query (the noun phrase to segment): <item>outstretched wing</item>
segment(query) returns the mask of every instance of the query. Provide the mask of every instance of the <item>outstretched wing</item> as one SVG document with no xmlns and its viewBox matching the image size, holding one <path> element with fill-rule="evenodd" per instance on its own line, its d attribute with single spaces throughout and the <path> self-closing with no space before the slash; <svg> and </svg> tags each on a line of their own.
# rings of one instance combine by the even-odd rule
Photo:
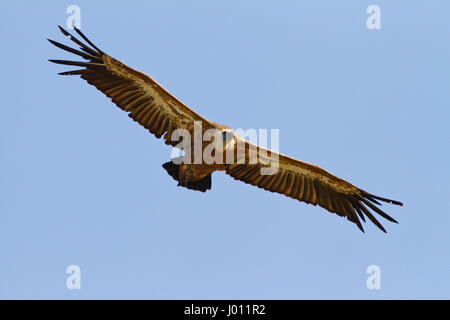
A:
<svg viewBox="0 0 450 320">
<path fill-rule="evenodd" d="M 354 186 L 348 182 L 331 174 L 318 166 L 301 161 L 252 144 L 242 138 L 238 138 L 242 142 L 241 146 L 245 148 L 245 164 L 240 164 L 236 162 L 228 167 L 226 173 L 236 179 L 272 192 L 276 192 L 313 205 L 318 205 L 337 215 L 342 216 L 353 222 L 364 232 L 360 219 L 365 222 L 365 216 L 369 218 L 377 227 L 386 232 L 384 228 L 369 210 L 370 209 L 389 221 L 396 223 L 398 222 L 381 210 L 377 205 L 381 205 L 380 201 L 402 206 L 402 202 L 376 196 Z M 263 175 L 260 169 L 275 165 L 277 169 L 275 174 L 269 175 Z M 250 160 L 253 156 L 253 165 Z"/>
<path fill-rule="evenodd" d="M 166 90 L 151 77 L 128 66 L 106 54 L 97 47 L 78 29 L 74 27 L 75 31 L 87 42 L 83 43 L 59 26 L 60 31 L 80 47 L 81 51 L 67 46 L 52 40 L 48 40 L 57 47 L 81 57 L 88 61 L 48 60 L 54 63 L 82 67 L 83 69 L 58 73 L 62 75 L 79 75 L 106 95 L 121 109 L 129 112 L 129 116 L 159 138 L 165 133 L 164 138 L 166 143 L 176 147 L 178 141 L 171 141 L 172 132 L 176 129 L 186 129 L 193 136 L 194 121 L 200 121 L 205 129 L 214 127 L 211 122 L 202 117 L 184 104 Z"/>
</svg>

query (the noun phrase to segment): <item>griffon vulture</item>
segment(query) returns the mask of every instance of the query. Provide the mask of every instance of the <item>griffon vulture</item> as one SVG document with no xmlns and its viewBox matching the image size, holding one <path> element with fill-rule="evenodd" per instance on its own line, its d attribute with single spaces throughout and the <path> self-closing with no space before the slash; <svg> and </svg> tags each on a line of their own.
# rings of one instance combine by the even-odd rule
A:
<svg viewBox="0 0 450 320">
<path fill-rule="evenodd" d="M 78 75 L 110 98 L 118 107 L 127 112 L 130 117 L 159 138 L 163 136 L 166 144 L 178 147 L 179 141 L 173 141 L 172 134 L 176 129 L 182 129 L 194 136 L 195 123 L 200 124 L 202 132 L 212 129 L 217 130 L 227 140 L 221 144 L 215 144 L 216 151 L 224 153 L 231 146 L 237 150 L 233 156 L 234 161 L 218 163 L 190 163 L 177 158 L 163 164 L 164 169 L 183 187 L 204 192 L 211 189 L 211 174 L 215 171 L 223 171 L 235 179 L 272 192 L 276 192 L 300 201 L 320 206 L 331 212 L 344 217 L 355 224 L 364 232 L 360 219 L 365 222 L 365 216 L 369 219 L 382 231 L 387 232 L 370 210 L 392 222 L 398 223 L 379 208 L 380 201 L 402 206 L 401 202 L 377 196 L 367 192 L 315 165 L 304 162 L 253 144 L 236 134 L 230 128 L 211 121 L 198 114 L 168 92 L 151 77 L 132 68 L 106 54 L 96 46 L 78 29 L 74 27 L 75 31 L 85 42 L 79 40 L 61 27 L 59 27 L 62 33 L 79 46 L 80 51 L 49 39 L 54 46 L 79 56 L 87 61 L 49 60 L 54 63 L 79 67 L 83 69 L 58 73 L 62 75 Z M 274 155 L 277 160 L 277 171 L 273 174 L 263 174 L 262 169 L 269 166 Z M 239 146 L 244 149 L 244 161 L 238 161 Z M 252 155 L 256 161 L 248 161 Z M 206 145 L 202 142 L 201 149 L 205 149 Z"/>
</svg>

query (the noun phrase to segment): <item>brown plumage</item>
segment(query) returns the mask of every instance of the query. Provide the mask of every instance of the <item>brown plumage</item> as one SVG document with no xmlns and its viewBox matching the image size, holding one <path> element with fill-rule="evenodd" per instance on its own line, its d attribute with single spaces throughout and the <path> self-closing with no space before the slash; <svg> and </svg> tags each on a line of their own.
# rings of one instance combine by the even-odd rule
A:
<svg viewBox="0 0 450 320">
<path fill-rule="evenodd" d="M 360 230 L 364 231 L 360 220 L 365 221 L 365 216 L 384 232 L 387 232 L 370 211 L 371 210 L 391 222 L 398 222 L 379 208 L 380 201 L 402 206 L 401 202 L 373 195 L 335 176 L 319 167 L 252 144 L 235 134 L 232 145 L 243 150 L 246 160 L 256 155 L 257 162 L 246 161 L 242 163 L 235 160 L 231 164 L 213 165 L 202 164 L 196 165 L 176 164 L 171 161 L 162 166 L 182 186 L 194 190 L 205 191 L 211 189 L 211 174 L 215 171 L 224 171 L 233 178 L 269 191 L 279 193 L 294 199 L 322 207 L 331 212 L 346 218 L 357 225 Z M 171 94 L 149 76 L 129 67 L 106 54 L 98 48 L 78 29 L 74 28 L 76 32 L 87 44 L 79 40 L 60 27 L 62 33 L 80 46 L 80 50 L 49 40 L 54 45 L 61 49 L 82 57 L 86 62 L 62 60 L 49 60 L 53 63 L 82 67 L 78 70 L 62 72 L 61 75 L 78 75 L 110 98 L 119 107 L 128 113 L 130 117 L 159 138 L 164 137 L 165 143 L 176 147 L 179 142 L 170 140 L 175 129 L 184 129 L 194 136 L 194 122 L 201 123 L 203 132 L 209 129 L 215 129 L 220 131 L 229 130 L 229 128 L 206 119 L 195 112 Z M 270 167 L 273 155 L 278 157 L 278 170 L 273 175 L 263 175 L 260 169 Z"/>
</svg>

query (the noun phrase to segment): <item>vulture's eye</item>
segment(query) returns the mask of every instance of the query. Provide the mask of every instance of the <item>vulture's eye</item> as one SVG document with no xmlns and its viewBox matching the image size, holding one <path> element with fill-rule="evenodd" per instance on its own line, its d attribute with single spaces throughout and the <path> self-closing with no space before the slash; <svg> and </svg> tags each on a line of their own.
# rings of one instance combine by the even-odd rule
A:
<svg viewBox="0 0 450 320">
<path fill-rule="evenodd" d="M 222 135 L 223 141 L 229 141 L 233 139 L 234 137 L 234 135 L 232 131 L 222 131 Z"/>
</svg>

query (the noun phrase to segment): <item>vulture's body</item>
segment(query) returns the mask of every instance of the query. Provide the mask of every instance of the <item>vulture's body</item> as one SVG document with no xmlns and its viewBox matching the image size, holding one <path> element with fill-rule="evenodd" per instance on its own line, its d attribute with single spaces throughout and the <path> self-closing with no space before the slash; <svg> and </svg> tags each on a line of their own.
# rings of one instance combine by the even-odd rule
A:
<svg viewBox="0 0 450 320">
<path fill-rule="evenodd" d="M 205 191 L 211 189 L 211 174 L 216 171 L 222 171 L 236 179 L 272 192 L 276 192 L 307 203 L 320 206 L 353 222 L 363 231 L 360 219 L 364 221 L 366 216 L 385 233 L 384 228 L 369 210 L 370 209 L 391 222 L 397 222 L 381 210 L 377 205 L 381 205 L 380 201 L 400 205 L 400 202 L 373 195 L 330 173 L 319 167 L 278 153 L 253 144 L 237 135 L 228 127 L 208 120 L 191 109 L 171 94 L 149 76 L 131 68 L 101 51 L 79 30 L 74 28 L 86 43 L 82 42 L 60 27 L 61 31 L 80 47 L 81 51 L 50 40 L 55 46 L 84 58 L 87 62 L 60 60 L 49 60 L 55 63 L 83 67 L 82 69 L 59 73 L 63 75 L 78 75 L 110 98 L 119 107 L 128 112 L 130 117 L 159 138 L 163 137 L 166 144 L 180 148 L 180 139 L 174 139 L 174 133 L 180 130 L 194 136 L 196 127 L 200 127 L 202 135 L 208 130 L 220 133 L 212 141 L 219 137 L 224 139 L 219 143 L 213 144 L 207 141 L 201 142 L 201 152 L 206 152 L 209 146 L 215 146 L 209 151 L 212 156 L 223 157 L 224 161 L 206 162 L 202 158 L 200 162 L 194 160 L 195 154 L 188 152 L 184 157 L 170 160 L 162 166 L 181 186 L 194 190 Z M 195 149 L 194 141 L 183 141 L 183 151 Z M 269 169 L 274 163 L 275 158 L 277 170 L 269 174 L 263 173 L 264 169 Z M 230 149 L 232 155 L 230 159 L 225 157 Z"/>
</svg>

